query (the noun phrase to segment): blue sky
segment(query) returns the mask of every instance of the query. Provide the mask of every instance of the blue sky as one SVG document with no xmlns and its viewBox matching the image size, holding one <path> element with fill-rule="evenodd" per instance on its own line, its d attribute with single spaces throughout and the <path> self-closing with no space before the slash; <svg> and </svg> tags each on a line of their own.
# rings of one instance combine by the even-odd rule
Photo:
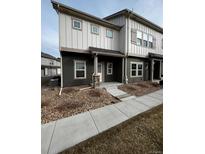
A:
<svg viewBox="0 0 205 154">
<path fill-rule="evenodd" d="M 134 11 L 136 13 L 155 23 L 160 26 L 163 27 L 163 0 L 58 0 L 58 3 L 59 2 L 85 12 L 96 16 L 102 18 L 116 12 L 121 10 L 127 8 Z M 54 56 L 59 57 L 59 53 L 58 46 L 59 42 L 58 27 L 58 17 L 56 11 L 52 8 L 51 1 L 49 0 L 41 0 L 41 51 L 48 53 Z"/>
</svg>

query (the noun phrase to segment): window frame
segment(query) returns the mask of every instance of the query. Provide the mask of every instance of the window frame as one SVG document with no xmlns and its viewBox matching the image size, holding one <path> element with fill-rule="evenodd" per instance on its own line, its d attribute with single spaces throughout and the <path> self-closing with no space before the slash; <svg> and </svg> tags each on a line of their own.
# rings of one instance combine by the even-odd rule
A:
<svg viewBox="0 0 205 154">
<path fill-rule="evenodd" d="M 107 66 L 107 75 L 112 75 L 113 73 L 113 63 L 109 62 L 108 61 Z M 110 63 L 112 67 L 110 68 L 108 68 L 108 67 Z M 111 69 L 111 70 L 110 74 L 108 70 Z"/>
<path fill-rule="evenodd" d="M 82 30 L 82 20 L 74 18 L 72 20 L 72 28 L 78 30 Z M 74 22 L 76 21 L 80 23 L 80 28 L 76 27 L 75 26 Z"/>
<path fill-rule="evenodd" d="M 150 34 L 148 36 L 148 48 L 153 49 L 154 48 L 153 39 L 154 41 L 154 36 Z M 152 37 L 152 41 L 151 44 L 152 42 L 152 47 L 150 47 L 150 43 L 149 39 L 150 35 Z"/>
<path fill-rule="evenodd" d="M 94 34 L 99 35 L 100 31 L 100 27 L 97 25 L 91 24 L 91 33 Z M 93 27 L 96 27 L 98 30 L 97 34 L 96 32 L 93 32 Z"/>
<path fill-rule="evenodd" d="M 84 60 L 74 60 L 74 79 L 86 79 L 86 69 L 87 71 L 86 65 L 86 61 Z M 77 69 L 76 67 L 76 63 L 79 62 L 83 62 L 84 64 L 84 69 Z M 84 71 L 84 77 L 79 77 L 75 76 L 78 74 L 76 72 L 78 71 Z"/>
<path fill-rule="evenodd" d="M 113 30 L 109 29 L 106 29 L 106 37 L 111 38 L 113 38 L 114 32 L 113 34 Z M 112 33 L 112 37 L 108 36 L 108 31 L 111 31 Z"/>
<path fill-rule="evenodd" d="M 143 32 L 139 30 L 137 30 L 136 33 L 136 45 L 139 46 L 144 46 L 143 45 Z M 141 35 L 141 39 L 139 38 L 137 37 L 139 36 L 137 36 L 140 31 Z M 141 41 L 140 45 L 138 43 L 138 39 L 140 39 L 140 43 Z"/>
<path fill-rule="evenodd" d="M 130 76 L 131 78 L 138 77 L 143 77 L 143 62 L 137 62 L 131 61 L 130 64 Z M 142 65 L 142 69 L 139 70 L 142 70 L 142 75 L 140 75 L 138 74 L 139 68 L 138 70 L 138 65 Z M 137 71 L 136 72 L 136 76 L 133 76 L 132 73 L 133 70 Z M 136 64 L 136 69 L 134 69 L 132 68 L 132 64 Z"/>
<path fill-rule="evenodd" d="M 142 32 L 142 46 L 147 48 L 148 46 L 148 44 L 149 34 Z M 144 35 L 147 35 L 147 40 L 144 39 Z M 146 46 L 144 46 L 144 41 L 146 41 Z"/>
</svg>

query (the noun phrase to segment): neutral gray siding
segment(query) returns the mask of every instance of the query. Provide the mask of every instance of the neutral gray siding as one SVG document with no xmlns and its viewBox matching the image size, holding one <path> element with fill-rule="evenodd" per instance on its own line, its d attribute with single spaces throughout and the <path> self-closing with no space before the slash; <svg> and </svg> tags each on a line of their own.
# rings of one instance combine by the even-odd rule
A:
<svg viewBox="0 0 205 154">
<path fill-rule="evenodd" d="M 81 54 L 67 53 L 63 52 L 62 55 L 63 73 L 63 87 L 69 86 L 80 85 L 90 84 L 92 81 L 92 75 L 94 71 L 93 64 L 93 57 L 92 59 L 91 55 Z M 86 62 L 86 79 L 74 79 L 74 60 L 85 60 Z"/>
<path fill-rule="evenodd" d="M 94 71 L 94 59 L 91 55 L 85 54 L 70 53 L 66 52 L 62 52 L 62 56 L 63 72 L 63 87 L 72 86 L 82 85 L 91 84 L 92 82 L 92 75 Z M 105 82 L 114 82 L 112 81 L 122 82 L 122 58 L 118 58 L 110 57 L 99 56 L 98 61 L 99 62 L 103 62 L 105 67 L 103 68 L 105 68 L 104 72 L 105 74 L 104 78 Z M 74 79 L 74 60 L 82 60 L 86 61 L 86 79 Z M 107 64 L 108 62 L 112 62 L 113 64 L 113 74 L 111 75 L 107 75 Z"/>
<path fill-rule="evenodd" d="M 150 69 L 150 64 L 148 60 L 149 59 L 143 59 L 131 57 L 130 56 L 127 60 L 127 69 L 128 75 L 127 73 L 128 78 L 128 82 L 131 83 L 139 81 L 150 80 L 149 75 L 150 77 L 150 71 L 149 73 Z M 143 77 L 131 77 L 130 74 L 130 66 L 131 68 L 130 62 L 143 62 Z"/>
<path fill-rule="evenodd" d="M 106 27 L 99 25 L 99 35 L 98 35 L 91 33 L 91 24 L 96 24 L 87 21 L 85 20 L 80 19 L 82 22 L 82 30 L 77 30 L 72 28 L 72 19 L 73 17 L 65 14 L 59 13 L 60 19 L 59 17 L 60 23 L 60 47 L 64 47 L 77 49 L 81 49 L 88 50 L 89 48 L 89 46 L 106 49 L 115 50 L 120 50 L 119 44 L 120 32 L 116 30 L 112 29 L 113 33 L 113 38 L 110 38 L 106 37 Z"/>
</svg>

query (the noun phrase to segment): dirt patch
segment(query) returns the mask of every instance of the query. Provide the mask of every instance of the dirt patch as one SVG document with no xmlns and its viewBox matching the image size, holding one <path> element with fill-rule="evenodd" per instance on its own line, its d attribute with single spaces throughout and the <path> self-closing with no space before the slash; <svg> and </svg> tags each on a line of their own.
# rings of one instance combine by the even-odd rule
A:
<svg viewBox="0 0 205 154">
<path fill-rule="evenodd" d="M 56 88 L 42 88 L 41 103 L 41 122 L 42 124 L 46 123 L 70 116 L 83 112 L 93 109 L 94 109 L 118 102 L 118 100 L 112 96 L 104 89 L 88 89 L 80 90 L 81 88 L 85 88 L 85 87 L 82 86 L 78 87 L 74 87 L 64 88 L 62 92 L 62 95 L 60 97 L 59 94 L 60 88 L 54 87 Z"/>
<path fill-rule="evenodd" d="M 129 94 L 137 96 L 141 96 L 152 92 L 156 91 L 160 89 L 160 85 L 157 83 L 153 83 L 149 81 L 139 81 L 141 82 L 131 83 L 127 84 L 118 86 L 119 89 L 124 91 Z"/>
<path fill-rule="evenodd" d="M 148 111 L 136 116 L 129 120 L 119 125 L 104 132 L 77 145 L 61 153 L 64 154 L 76 154 L 81 153 L 88 154 L 93 153 L 91 154 L 106 153 L 113 154 L 117 153 L 118 154 L 129 154 L 133 153 L 140 154 L 151 154 L 155 153 L 162 154 L 163 152 L 163 104 Z"/>
</svg>

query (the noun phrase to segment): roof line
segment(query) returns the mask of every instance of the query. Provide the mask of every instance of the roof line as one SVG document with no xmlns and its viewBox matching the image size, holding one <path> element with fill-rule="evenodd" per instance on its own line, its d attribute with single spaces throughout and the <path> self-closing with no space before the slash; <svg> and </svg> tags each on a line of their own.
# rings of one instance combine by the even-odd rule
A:
<svg viewBox="0 0 205 154">
<path fill-rule="evenodd" d="M 153 28 L 158 31 L 163 33 L 163 28 L 147 19 L 128 9 L 124 9 L 122 10 L 117 12 L 103 18 L 103 19 L 108 20 L 113 18 L 117 16 L 124 15 L 130 16 L 139 22 L 148 26 L 151 28 Z"/>
<path fill-rule="evenodd" d="M 85 17 L 84 18 L 92 20 L 94 22 L 98 22 L 98 24 L 101 24 L 110 28 L 113 28 L 119 30 L 121 29 L 121 26 L 117 25 L 114 24 L 108 21 L 98 17 L 92 15 L 76 9 L 71 7 L 55 1 L 51 0 L 52 5 L 53 3 L 53 8 L 57 11 L 65 13 L 70 14 L 77 16 L 77 14 L 81 14 L 81 17 Z"/>
</svg>

